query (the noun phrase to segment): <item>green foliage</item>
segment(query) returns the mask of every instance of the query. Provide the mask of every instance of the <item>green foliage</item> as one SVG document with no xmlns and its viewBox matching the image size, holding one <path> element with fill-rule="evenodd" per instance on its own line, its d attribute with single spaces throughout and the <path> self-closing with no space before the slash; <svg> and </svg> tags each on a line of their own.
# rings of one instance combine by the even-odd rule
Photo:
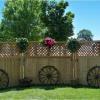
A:
<svg viewBox="0 0 100 100">
<path fill-rule="evenodd" d="M 41 13 L 41 0 L 7 0 L 5 4 L 4 15 L 2 22 L 4 24 L 3 28 L 4 26 L 4 29 L 2 29 L 7 31 L 3 33 L 12 33 L 12 36 L 15 37 L 20 38 L 18 37 L 23 37 L 27 38 L 25 37 L 29 38 L 31 34 L 36 34 L 37 30 L 40 33 L 42 30 L 43 29 L 39 27 L 42 27 L 40 17 L 39 17 Z M 38 36 L 37 34 L 36 36 Z"/>
<path fill-rule="evenodd" d="M 15 39 L 12 32 L 9 31 L 7 27 L 6 28 L 3 22 L 1 23 L 0 24 L 0 41 L 4 42 L 7 41 L 15 41 Z"/>
<path fill-rule="evenodd" d="M 70 52 L 73 53 L 77 52 L 80 48 L 81 46 L 79 42 L 78 43 L 77 39 L 70 39 L 67 44 L 67 46 Z"/>
<path fill-rule="evenodd" d="M 42 2 L 42 12 L 43 12 L 41 16 L 41 18 L 45 25 L 48 29 L 48 33 L 47 31 L 46 36 L 52 37 L 53 38 L 57 41 L 66 41 L 68 38 L 69 37 L 73 35 L 73 26 L 72 21 L 73 23 L 74 14 L 70 12 L 67 12 L 66 14 L 65 10 L 68 6 L 68 2 L 61 1 L 58 3 L 55 1 L 46 1 L 48 0 Z"/>
<path fill-rule="evenodd" d="M 17 45 L 19 49 L 20 53 L 22 53 L 26 52 L 28 46 L 28 42 L 27 38 L 19 38 L 16 40 L 17 44 Z"/>
<path fill-rule="evenodd" d="M 86 29 L 82 29 L 84 30 L 79 31 L 78 35 L 77 33 L 78 37 L 76 38 L 80 39 L 83 39 L 89 41 L 93 41 L 93 36 L 91 31 Z"/>
<path fill-rule="evenodd" d="M 37 26 L 33 28 L 33 30 L 28 37 L 29 41 L 32 41 L 30 40 L 35 41 L 41 41 L 43 39 L 44 35 L 43 31 L 44 29 L 44 27 L 42 26 Z M 43 29 L 43 30 L 42 31 L 42 29 Z"/>
</svg>

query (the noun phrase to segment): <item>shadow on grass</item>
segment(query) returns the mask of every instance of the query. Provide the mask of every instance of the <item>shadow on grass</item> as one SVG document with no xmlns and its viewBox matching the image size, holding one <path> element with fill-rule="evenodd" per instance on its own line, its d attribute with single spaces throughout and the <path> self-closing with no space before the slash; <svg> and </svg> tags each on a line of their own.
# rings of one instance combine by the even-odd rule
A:
<svg viewBox="0 0 100 100">
<path fill-rule="evenodd" d="M 29 89 L 43 89 L 48 90 L 52 90 L 58 87 L 55 85 L 33 85 L 29 87 L 17 87 L 16 90 L 20 90 Z"/>
<path fill-rule="evenodd" d="M 0 90 L 0 94 L 1 93 L 12 91 L 20 91 L 28 89 L 40 89 L 49 90 L 53 90 L 59 88 L 70 88 L 77 89 L 84 88 L 88 89 L 86 88 L 91 89 L 100 89 L 100 88 L 92 87 L 80 85 L 76 86 L 66 85 L 67 84 L 63 84 L 61 85 L 34 85 L 27 87 L 22 87 L 16 86 L 18 87 L 13 87 L 5 89 Z"/>
<path fill-rule="evenodd" d="M 5 89 L 0 89 L 0 93 L 12 91 L 16 91 L 16 88 L 14 87 L 10 87 Z"/>
<path fill-rule="evenodd" d="M 64 84 L 57 85 L 59 84 L 55 85 L 33 85 L 29 87 L 16 87 L 16 91 L 17 90 L 21 91 L 19 90 L 31 89 L 40 89 L 49 90 L 53 90 L 59 88 L 69 88 L 78 89 L 82 88 L 95 89 L 100 89 L 100 88 L 92 87 L 81 85 L 74 86 L 70 85 L 66 84 L 68 85 Z"/>
</svg>

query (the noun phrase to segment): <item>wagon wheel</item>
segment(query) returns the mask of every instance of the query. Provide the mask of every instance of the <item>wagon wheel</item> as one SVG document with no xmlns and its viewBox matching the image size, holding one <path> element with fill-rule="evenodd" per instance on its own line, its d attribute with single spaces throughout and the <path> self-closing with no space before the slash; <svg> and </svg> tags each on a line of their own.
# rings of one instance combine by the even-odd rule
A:
<svg viewBox="0 0 100 100">
<path fill-rule="evenodd" d="M 0 70 L 0 89 L 3 89 L 8 87 L 9 82 L 9 78 L 7 73 L 1 69 Z"/>
<path fill-rule="evenodd" d="M 88 85 L 94 87 L 100 87 L 100 66 L 96 66 L 92 68 L 88 71 L 87 78 Z"/>
<path fill-rule="evenodd" d="M 46 84 L 56 84 L 58 82 L 59 78 L 59 73 L 57 69 L 53 66 L 46 66 L 42 68 L 39 72 L 39 79 L 41 83 Z"/>
</svg>

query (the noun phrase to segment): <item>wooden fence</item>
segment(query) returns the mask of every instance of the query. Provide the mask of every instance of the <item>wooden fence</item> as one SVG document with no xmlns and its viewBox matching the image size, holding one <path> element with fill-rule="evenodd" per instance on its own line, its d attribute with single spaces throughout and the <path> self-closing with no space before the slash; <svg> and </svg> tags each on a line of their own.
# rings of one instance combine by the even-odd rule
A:
<svg viewBox="0 0 100 100">
<path fill-rule="evenodd" d="M 29 77 L 32 79 L 32 83 L 35 84 L 41 84 L 41 83 L 38 76 L 39 72 L 43 67 L 48 65 L 53 66 L 59 71 L 59 80 L 58 84 L 70 84 L 73 79 L 73 77 L 78 79 L 81 84 L 86 85 L 87 85 L 86 76 L 87 78 L 87 73 L 89 69 L 96 65 L 100 66 L 100 42 L 98 41 L 94 41 L 96 42 L 87 42 L 81 43 L 82 45 L 77 54 L 77 57 L 75 61 L 75 68 L 73 72 L 73 67 L 72 58 L 71 54 L 67 48 L 67 45 L 63 43 L 56 43 L 50 50 L 46 47 L 44 46 L 40 43 L 34 42 L 30 42 L 26 53 L 25 54 L 23 60 L 24 58 L 24 64 L 25 70 L 24 74 L 25 77 Z M 19 79 L 22 78 L 22 71 L 21 67 L 23 66 L 22 57 L 22 56 L 19 52 L 18 47 L 17 49 L 16 43 L 0 43 L 0 69 L 2 69 L 6 72 L 8 73 L 9 79 L 9 86 L 14 86 L 18 85 Z"/>
</svg>

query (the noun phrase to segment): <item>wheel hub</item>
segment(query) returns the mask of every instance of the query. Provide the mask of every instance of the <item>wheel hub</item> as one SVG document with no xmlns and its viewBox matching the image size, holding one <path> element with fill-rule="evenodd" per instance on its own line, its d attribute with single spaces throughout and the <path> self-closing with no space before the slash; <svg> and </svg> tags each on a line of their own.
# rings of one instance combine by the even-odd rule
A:
<svg viewBox="0 0 100 100">
<path fill-rule="evenodd" d="M 46 78 L 47 77 L 49 79 L 53 78 L 52 77 L 52 75 L 51 74 L 47 74 Z"/>
</svg>

